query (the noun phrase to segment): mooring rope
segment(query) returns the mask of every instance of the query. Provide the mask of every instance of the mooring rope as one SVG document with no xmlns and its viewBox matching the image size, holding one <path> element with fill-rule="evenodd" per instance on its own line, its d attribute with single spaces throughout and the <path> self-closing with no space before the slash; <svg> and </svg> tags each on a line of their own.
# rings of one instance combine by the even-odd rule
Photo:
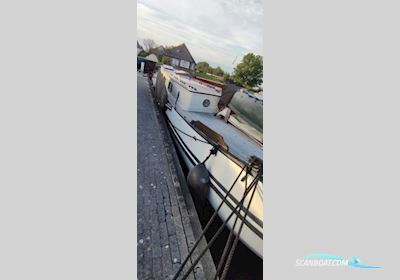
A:
<svg viewBox="0 0 400 280">
<path fill-rule="evenodd" d="M 246 164 L 241 170 L 237 177 L 235 179 L 233 183 L 228 191 L 225 195 L 222 201 L 218 207 L 214 212 L 212 216 L 206 225 L 201 234 L 185 259 L 178 270 L 173 280 L 177 279 L 178 276 L 190 258 L 196 248 L 207 231 L 216 217 L 219 210 L 223 205 L 224 202 L 230 193 L 236 183 L 240 177 L 240 176 L 246 167 Z"/>
<path fill-rule="evenodd" d="M 200 139 L 193 135 L 191 135 L 185 132 L 178 128 L 169 121 L 168 121 L 171 126 L 178 131 L 187 136 L 195 140 L 196 141 L 197 141 L 208 144 L 212 145 L 209 142 L 204 140 Z"/>
<path fill-rule="evenodd" d="M 218 151 L 218 147 L 213 147 L 210 151 L 209 155 L 203 160 L 202 164 L 206 164 L 205 163 L 211 156 L 212 155 L 216 155 Z"/>
<path fill-rule="evenodd" d="M 251 186 L 244 196 L 235 208 L 221 226 L 208 243 L 208 244 L 203 250 L 198 257 L 192 264 L 192 265 L 182 278 L 182 279 L 186 279 L 205 253 L 213 244 L 222 231 L 233 215 L 237 210 L 244 202 L 244 198 L 245 199 L 252 188 L 256 189 L 256 184 L 251 184 Z M 258 175 L 255 177 L 258 178 Z M 251 182 L 254 183 L 254 182 L 255 181 Z M 176 279 L 178 278 L 173 278 Z"/>
<path fill-rule="evenodd" d="M 241 222 L 238 232 L 236 236 L 233 244 L 227 259 L 224 269 L 220 278 L 220 280 L 224 280 L 225 279 L 232 260 L 235 250 L 239 240 L 239 237 L 243 228 L 244 222 L 245 218 L 246 219 L 249 212 L 251 202 L 252 202 L 255 192 L 256 188 L 253 188 L 253 189 L 247 208 L 244 216 L 242 221 Z"/>
<path fill-rule="evenodd" d="M 259 180 L 261 176 L 262 176 L 260 171 L 253 179 L 249 186 L 245 191 L 242 198 L 235 207 L 232 211 L 228 217 L 219 228 L 207 245 L 196 259 L 182 278 L 182 279 L 186 279 L 191 272 L 206 252 L 213 244 L 233 215 L 234 214 L 240 215 L 240 209 L 237 213 L 239 207 L 241 209 L 244 203 L 245 199 L 252 189 L 256 189 Z M 248 163 L 243 167 L 228 191 L 225 195 L 217 209 L 215 211 L 205 227 L 200 236 L 181 265 L 172 280 L 176 280 L 197 247 L 203 237 L 211 225 L 217 215 L 218 212 L 225 202 L 227 198 L 240 176 L 246 168 L 246 174 L 250 171 Z M 244 224 L 244 217 L 242 221 Z M 253 197 L 254 190 L 252 195 Z M 235 246 L 236 247 L 236 241 Z"/>
<path fill-rule="evenodd" d="M 239 216 L 237 215 L 234 222 L 233 226 L 231 230 L 227 241 L 225 245 L 224 250 L 220 259 L 217 269 L 214 279 L 214 280 L 218 280 L 217 279 L 220 273 L 224 263 L 225 263 L 228 256 L 230 252 L 235 250 L 235 248 L 231 245 L 234 234 L 234 231 L 236 227 L 236 224 L 238 220 Z M 248 166 L 246 166 L 247 169 L 244 178 L 241 178 L 245 180 L 245 189 L 246 191 L 248 187 L 247 184 L 247 178 L 250 171 Z M 241 208 L 240 206 L 239 213 L 242 211 L 242 206 Z M 242 223 L 244 223 L 244 220 L 242 220 Z"/>
</svg>

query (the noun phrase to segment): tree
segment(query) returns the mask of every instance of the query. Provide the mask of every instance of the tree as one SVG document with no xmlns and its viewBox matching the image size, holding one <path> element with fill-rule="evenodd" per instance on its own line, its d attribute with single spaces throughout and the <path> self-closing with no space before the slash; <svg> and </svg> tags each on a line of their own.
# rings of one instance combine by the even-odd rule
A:
<svg viewBox="0 0 400 280">
<path fill-rule="evenodd" d="M 153 41 L 155 40 L 149 39 L 144 39 L 143 42 L 143 46 L 144 48 L 147 52 L 151 50 L 152 49 L 153 49 L 157 46 L 155 42 Z"/>
<path fill-rule="evenodd" d="M 246 87 L 250 87 L 251 88 L 262 84 L 263 80 L 263 60 L 262 56 L 258 55 L 254 55 L 253 53 L 248 53 L 243 57 L 242 61 L 238 64 L 234 70 L 232 77 L 234 81 Z"/>
<path fill-rule="evenodd" d="M 219 67 L 215 68 L 213 72 L 214 72 L 213 74 L 218 76 L 223 77 L 224 73 L 224 71 L 218 66 Z"/>
<path fill-rule="evenodd" d="M 203 73 L 207 73 L 210 69 L 210 65 L 206 62 L 200 62 L 196 64 L 196 71 Z"/>
<path fill-rule="evenodd" d="M 170 65 L 170 59 L 167 57 L 163 56 L 160 61 L 161 64 L 165 64 Z"/>
<path fill-rule="evenodd" d="M 138 56 L 145 57 L 146 57 L 149 53 L 143 50 L 141 50 L 138 55 Z"/>
<path fill-rule="evenodd" d="M 232 83 L 233 81 L 231 75 L 228 73 L 224 73 L 223 75 L 223 79 L 224 83 Z"/>
</svg>

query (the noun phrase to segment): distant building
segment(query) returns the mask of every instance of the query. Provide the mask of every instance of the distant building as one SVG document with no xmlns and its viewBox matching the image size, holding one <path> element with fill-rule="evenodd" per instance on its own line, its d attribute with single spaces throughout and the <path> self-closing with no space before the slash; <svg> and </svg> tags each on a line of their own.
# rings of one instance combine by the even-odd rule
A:
<svg viewBox="0 0 400 280">
<path fill-rule="evenodd" d="M 189 51 L 186 45 L 184 43 L 180 45 L 170 49 L 166 49 L 164 55 L 166 57 L 170 59 L 171 63 L 171 65 L 176 67 L 194 71 L 196 63 Z"/>
<path fill-rule="evenodd" d="M 137 40 L 137 54 L 139 54 L 142 50 L 143 52 L 143 48 L 142 47 L 138 42 Z"/>
<path fill-rule="evenodd" d="M 194 72 L 196 64 L 196 63 L 189 51 L 186 45 L 184 43 L 180 45 L 172 48 L 165 48 L 161 46 L 151 50 L 150 52 L 158 56 L 160 60 L 164 57 L 168 59 L 170 63 L 170 65 L 184 70 L 188 70 L 192 72 Z"/>
</svg>

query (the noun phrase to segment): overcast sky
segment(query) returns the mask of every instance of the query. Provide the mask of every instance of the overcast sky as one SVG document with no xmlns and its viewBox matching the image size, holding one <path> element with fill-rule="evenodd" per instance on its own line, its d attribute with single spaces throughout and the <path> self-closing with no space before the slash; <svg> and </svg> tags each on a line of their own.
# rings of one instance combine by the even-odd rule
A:
<svg viewBox="0 0 400 280">
<path fill-rule="evenodd" d="M 247 52 L 262 54 L 262 29 L 263 5 L 261 0 L 138 0 L 137 9 L 137 25 L 139 44 L 146 38 L 150 38 L 160 45 L 176 45 L 185 43 L 196 61 L 208 61 L 212 67 L 219 66 L 229 73 Z M 236 62 L 232 64 L 237 56 Z"/>
</svg>

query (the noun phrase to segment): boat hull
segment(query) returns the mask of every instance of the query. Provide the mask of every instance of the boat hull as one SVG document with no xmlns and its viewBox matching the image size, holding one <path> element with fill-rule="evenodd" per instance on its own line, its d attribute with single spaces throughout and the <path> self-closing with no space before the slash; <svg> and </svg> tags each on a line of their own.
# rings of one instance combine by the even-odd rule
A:
<svg viewBox="0 0 400 280">
<path fill-rule="evenodd" d="M 185 163 L 189 169 L 201 162 L 208 156 L 213 146 L 211 144 L 202 142 L 206 141 L 173 107 L 165 111 L 169 127 L 175 143 Z M 250 205 L 247 217 L 244 218 L 251 195 L 252 191 L 246 197 L 242 211 L 237 211 L 227 223 L 227 227 L 232 230 L 236 217 L 239 218 L 233 233 L 237 234 L 241 220 L 244 219 L 244 224 L 240 236 L 240 240 L 257 255 L 262 259 L 263 253 L 263 223 L 263 215 L 262 182 L 258 182 L 253 198 Z M 218 208 L 227 192 L 234 182 L 243 167 L 223 152 L 219 151 L 216 155 L 212 155 L 205 163 L 206 167 L 210 174 L 211 180 L 211 188 L 208 196 L 208 200 L 214 209 Z M 242 198 L 246 187 L 245 184 L 246 180 L 242 181 L 243 173 L 237 181 L 230 194 L 218 212 L 218 214 L 222 221 L 226 221 L 229 216 Z M 247 180 L 248 186 L 254 178 L 253 175 L 249 174 Z M 194 136 L 201 141 L 197 141 L 188 135 Z"/>
</svg>

